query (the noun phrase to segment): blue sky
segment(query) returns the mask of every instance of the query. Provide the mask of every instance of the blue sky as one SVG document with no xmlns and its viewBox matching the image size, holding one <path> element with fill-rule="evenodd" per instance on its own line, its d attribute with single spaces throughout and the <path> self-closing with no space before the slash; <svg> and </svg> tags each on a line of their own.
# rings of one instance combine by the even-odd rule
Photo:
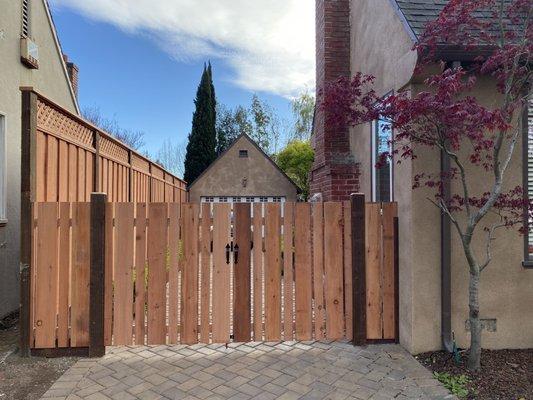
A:
<svg viewBox="0 0 533 400">
<path fill-rule="evenodd" d="M 80 67 L 79 99 L 81 107 L 98 107 L 104 116 L 116 119 L 122 127 L 145 131 L 145 149 L 153 155 L 166 138 L 185 145 L 190 128 L 194 106 L 193 101 L 204 63 L 209 58 L 213 65 L 217 96 L 222 103 L 231 107 L 241 104 L 249 105 L 252 94 L 256 93 L 274 107 L 281 119 L 290 119 L 289 98 L 306 89 L 312 89 L 315 66 L 310 63 L 306 66 L 295 65 L 296 73 L 293 79 L 288 78 L 292 71 L 282 71 L 278 66 L 285 64 L 283 58 L 287 56 L 286 49 L 279 49 L 279 60 L 275 49 L 266 54 L 253 54 L 238 42 L 238 31 L 233 39 L 221 40 L 220 33 L 226 35 L 227 27 L 223 21 L 209 31 L 196 32 L 193 22 L 190 27 L 177 29 L 170 23 L 170 30 L 153 29 L 142 21 L 126 21 L 109 17 L 106 13 L 115 11 L 107 8 L 115 3 L 122 3 L 121 7 L 131 7 L 132 2 L 113 0 L 100 1 L 88 2 L 95 7 L 88 11 L 76 0 L 52 0 L 51 7 L 63 50 Z M 224 15 L 241 0 L 228 1 L 220 0 L 220 8 L 226 8 Z M 236 23 L 235 30 L 251 31 L 254 26 L 240 26 Z M 157 0 L 175 6 L 185 0 Z M 152 18 L 164 18 L 156 14 Z M 201 7 L 202 0 L 196 2 Z M 264 7 L 270 8 L 270 3 Z"/>
</svg>

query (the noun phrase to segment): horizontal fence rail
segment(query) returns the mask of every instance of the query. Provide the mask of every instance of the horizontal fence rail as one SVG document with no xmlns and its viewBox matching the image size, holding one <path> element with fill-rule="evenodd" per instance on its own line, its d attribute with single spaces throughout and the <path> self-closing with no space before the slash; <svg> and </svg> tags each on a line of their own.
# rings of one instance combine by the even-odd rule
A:
<svg viewBox="0 0 533 400">
<path fill-rule="evenodd" d="M 352 202 L 334 203 L 236 204 L 146 203 L 105 203 L 103 246 L 105 260 L 103 338 L 105 345 L 143 345 L 245 342 L 253 341 L 354 339 L 354 328 L 361 319 L 354 313 L 353 292 L 353 229 L 363 229 L 366 244 L 365 303 L 367 339 L 395 339 L 397 319 L 395 308 L 397 270 L 395 266 L 395 204 L 366 204 L 364 227 L 357 227 L 352 220 Z M 91 259 L 91 203 L 33 203 L 32 249 L 31 348 L 46 349 L 88 346 L 90 342 L 89 327 Z"/>
</svg>

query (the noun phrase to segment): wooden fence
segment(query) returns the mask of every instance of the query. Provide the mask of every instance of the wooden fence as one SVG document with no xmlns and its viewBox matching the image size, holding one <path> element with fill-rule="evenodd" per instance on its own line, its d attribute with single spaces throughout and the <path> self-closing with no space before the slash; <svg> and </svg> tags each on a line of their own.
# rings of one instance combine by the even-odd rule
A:
<svg viewBox="0 0 533 400">
<path fill-rule="evenodd" d="M 105 234 L 100 247 L 105 249 L 105 278 L 101 283 L 104 304 L 103 333 L 105 345 L 197 343 L 293 340 L 354 339 L 362 328 L 364 340 L 397 339 L 395 228 L 396 204 L 367 204 L 362 213 L 362 226 L 356 225 L 353 201 L 341 203 L 234 204 L 157 204 L 107 203 L 105 209 Z M 35 349 L 49 349 L 90 346 L 89 309 L 93 299 L 89 298 L 91 262 L 90 245 L 90 203 L 35 203 L 34 209 L 32 276 L 31 329 L 30 346 Z M 354 248 L 354 238 L 363 238 L 355 247 L 363 245 L 363 254 Z M 362 271 L 364 280 L 353 271 Z"/>
<path fill-rule="evenodd" d="M 186 201 L 186 186 L 185 182 L 86 121 L 70 113 L 47 99 L 32 91 L 24 91 L 23 98 L 28 102 L 29 112 L 25 114 L 25 118 L 35 118 L 35 130 L 30 134 L 35 135 L 34 165 L 23 165 L 26 171 L 35 175 L 35 202 L 79 202 L 90 201 L 91 192 L 105 192 L 110 202 L 175 202 L 180 203 Z"/>
</svg>

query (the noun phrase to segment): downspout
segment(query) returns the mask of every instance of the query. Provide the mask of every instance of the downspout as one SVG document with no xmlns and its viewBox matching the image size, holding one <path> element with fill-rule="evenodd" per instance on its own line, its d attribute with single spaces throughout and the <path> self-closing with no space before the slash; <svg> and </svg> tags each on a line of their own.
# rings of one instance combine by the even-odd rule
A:
<svg viewBox="0 0 533 400">
<path fill-rule="evenodd" d="M 443 348 L 448 352 L 453 352 L 453 343 L 451 325 L 451 222 L 448 216 L 443 212 L 441 212 L 441 336 Z M 451 184 L 449 176 L 450 168 L 450 157 L 441 149 L 441 174 L 443 181 L 443 199 L 447 204 L 451 197 Z"/>
</svg>

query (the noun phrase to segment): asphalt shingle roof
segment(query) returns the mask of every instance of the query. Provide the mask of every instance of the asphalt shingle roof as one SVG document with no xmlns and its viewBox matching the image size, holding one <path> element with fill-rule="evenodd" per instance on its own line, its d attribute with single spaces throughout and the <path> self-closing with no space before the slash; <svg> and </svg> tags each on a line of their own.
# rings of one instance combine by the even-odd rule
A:
<svg viewBox="0 0 533 400">
<path fill-rule="evenodd" d="M 448 2 L 448 0 L 395 0 L 399 8 L 413 31 L 417 37 L 422 34 L 427 23 L 436 19 L 444 7 Z"/>
<path fill-rule="evenodd" d="M 431 21 L 436 19 L 449 0 L 395 0 L 398 7 L 417 38 L 423 33 L 426 24 Z M 491 10 L 481 10 L 476 12 L 477 16 L 488 20 L 494 18 Z M 507 29 L 513 29 L 513 25 L 507 19 Z M 508 5 L 512 0 L 505 0 Z"/>
</svg>

